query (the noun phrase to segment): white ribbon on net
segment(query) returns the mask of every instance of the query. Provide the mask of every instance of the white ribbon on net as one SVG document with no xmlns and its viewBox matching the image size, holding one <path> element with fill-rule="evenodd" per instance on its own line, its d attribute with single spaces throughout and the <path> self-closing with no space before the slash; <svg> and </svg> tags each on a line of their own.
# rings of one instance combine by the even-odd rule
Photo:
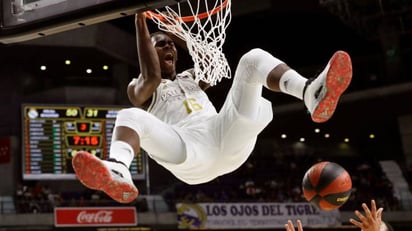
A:
<svg viewBox="0 0 412 231">
<path fill-rule="evenodd" d="M 192 4 L 192 0 L 177 3 L 177 9 L 175 10 L 168 6 L 161 9 L 153 10 L 158 14 L 157 16 L 151 15 L 152 21 L 156 23 L 159 29 L 173 34 L 186 42 L 188 51 L 191 56 L 194 63 L 194 69 L 197 80 L 201 80 L 208 83 L 212 86 L 215 85 L 224 78 L 231 78 L 231 70 L 223 51 L 223 47 L 226 36 L 226 29 L 231 21 L 231 0 L 215 0 L 214 6 L 210 7 L 207 0 L 204 0 L 204 6 L 202 8 L 199 0 L 194 1 L 196 5 Z M 184 21 L 182 18 L 182 4 L 186 4 L 190 10 L 194 20 Z M 198 17 L 201 10 L 206 12 L 206 17 Z"/>
</svg>

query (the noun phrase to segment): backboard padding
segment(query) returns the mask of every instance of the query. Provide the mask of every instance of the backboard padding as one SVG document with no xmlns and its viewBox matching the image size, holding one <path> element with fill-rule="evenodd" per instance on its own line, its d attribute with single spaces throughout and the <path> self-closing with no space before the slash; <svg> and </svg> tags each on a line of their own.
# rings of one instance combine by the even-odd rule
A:
<svg viewBox="0 0 412 231">
<path fill-rule="evenodd" d="M 61 32 L 94 24 L 126 16 L 132 15 L 139 10 L 146 10 L 159 8 L 166 5 L 172 5 L 176 3 L 174 0 L 3 0 L 1 5 L 0 30 L 0 42 L 5 44 L 21 42 L 50 35 Z"/>
</svg>

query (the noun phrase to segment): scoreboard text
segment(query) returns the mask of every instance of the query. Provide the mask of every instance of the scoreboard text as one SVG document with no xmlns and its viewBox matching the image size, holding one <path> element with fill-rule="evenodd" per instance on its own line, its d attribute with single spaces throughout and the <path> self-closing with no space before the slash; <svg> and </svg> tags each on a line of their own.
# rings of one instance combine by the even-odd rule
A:
<svg viewBox="0 0 412 231">
<path fill-rule="evenodd" d="M 71 163 L 71 159 L 78 151 L 85 150 L 103 159 L 107 159 L 109 154 L 111 139 L 117 113 L 122 107 L 61 106 L 23 105 L 22 111 L 23 127 L 23 179 L 31 179 L 35 180 L 48 179 L 76 179 Z M 130 168 L 133 178 L 137 180 L 145 178 L 145 157 L 143 153 L 139 153 L 132 163 Z"/>
</svg>

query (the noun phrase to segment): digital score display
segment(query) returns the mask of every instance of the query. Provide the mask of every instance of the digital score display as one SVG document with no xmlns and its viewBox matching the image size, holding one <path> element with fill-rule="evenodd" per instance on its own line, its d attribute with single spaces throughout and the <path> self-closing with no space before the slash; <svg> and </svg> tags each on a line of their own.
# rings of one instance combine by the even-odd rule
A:
<svg viewBox="0 0 412 231">
<path fill-rule="evenodd" d="M 76 179 L 71 163 L 72 158 L 78 151 L 85 150 L 97 156 L 103 160 L 108 158 L 113 130 L 117 114 L 121 107 L 70 106 L 33 105 L 22 105 L 23 134 L 23 179 L 28 180 Z M 146 156 L 143 151 L 137 155 L 130 167 L 133 179 L 138 180 L 142 180 L 146 178 Z"/>
</svg>

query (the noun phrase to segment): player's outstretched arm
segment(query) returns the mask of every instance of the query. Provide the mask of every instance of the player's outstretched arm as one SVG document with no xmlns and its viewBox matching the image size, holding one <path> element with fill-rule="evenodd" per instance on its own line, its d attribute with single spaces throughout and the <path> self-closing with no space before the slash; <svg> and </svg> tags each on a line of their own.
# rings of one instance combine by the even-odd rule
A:
<svg viewBox="0 0 412 231">
<path fill-rule="evenodd" d="M 137 49 L 139 65 L 141 73 L 138 78 L 131 81 L 128 86 L 127 92 L 129 99 L 134 106 L 139 107 L 144 107 L 152 96 L 162 79 L 161 74 L 161 70 L 159 58 L 155 48 L 154 48 L 146 21 L 145 13 L 136 13 L 135 18 L 136 37 Z"/>
<path fill-rule="evenodd" d="M 381 208 L 377 209 L 377 208 L 375 200 L 371 200 L 371 208 L 368 207 L 366 203 L 362 203 L 362 207 L 364 211 L 364 214 L 357 210 L 355 210 L 354 214 L 358 217 L 359 221 L 353 218 L 349 219 L 350 222 L 364 231 L 380 231 L 381 226 L 383 222 L 382 221 L 381 217 L 382 217 L 383 208 Z"/>
<path fill-rule="evenodd" d="M 293 222 L 290 220 L 289 219 L 287 224 L 285 224 L 285 227 L 286 231 L 295 231 L 295 228 Z M 303 227 L 301 221 L 302 220 L 297 220 L 297 231 L 303 231 Z"/>
</svg>

